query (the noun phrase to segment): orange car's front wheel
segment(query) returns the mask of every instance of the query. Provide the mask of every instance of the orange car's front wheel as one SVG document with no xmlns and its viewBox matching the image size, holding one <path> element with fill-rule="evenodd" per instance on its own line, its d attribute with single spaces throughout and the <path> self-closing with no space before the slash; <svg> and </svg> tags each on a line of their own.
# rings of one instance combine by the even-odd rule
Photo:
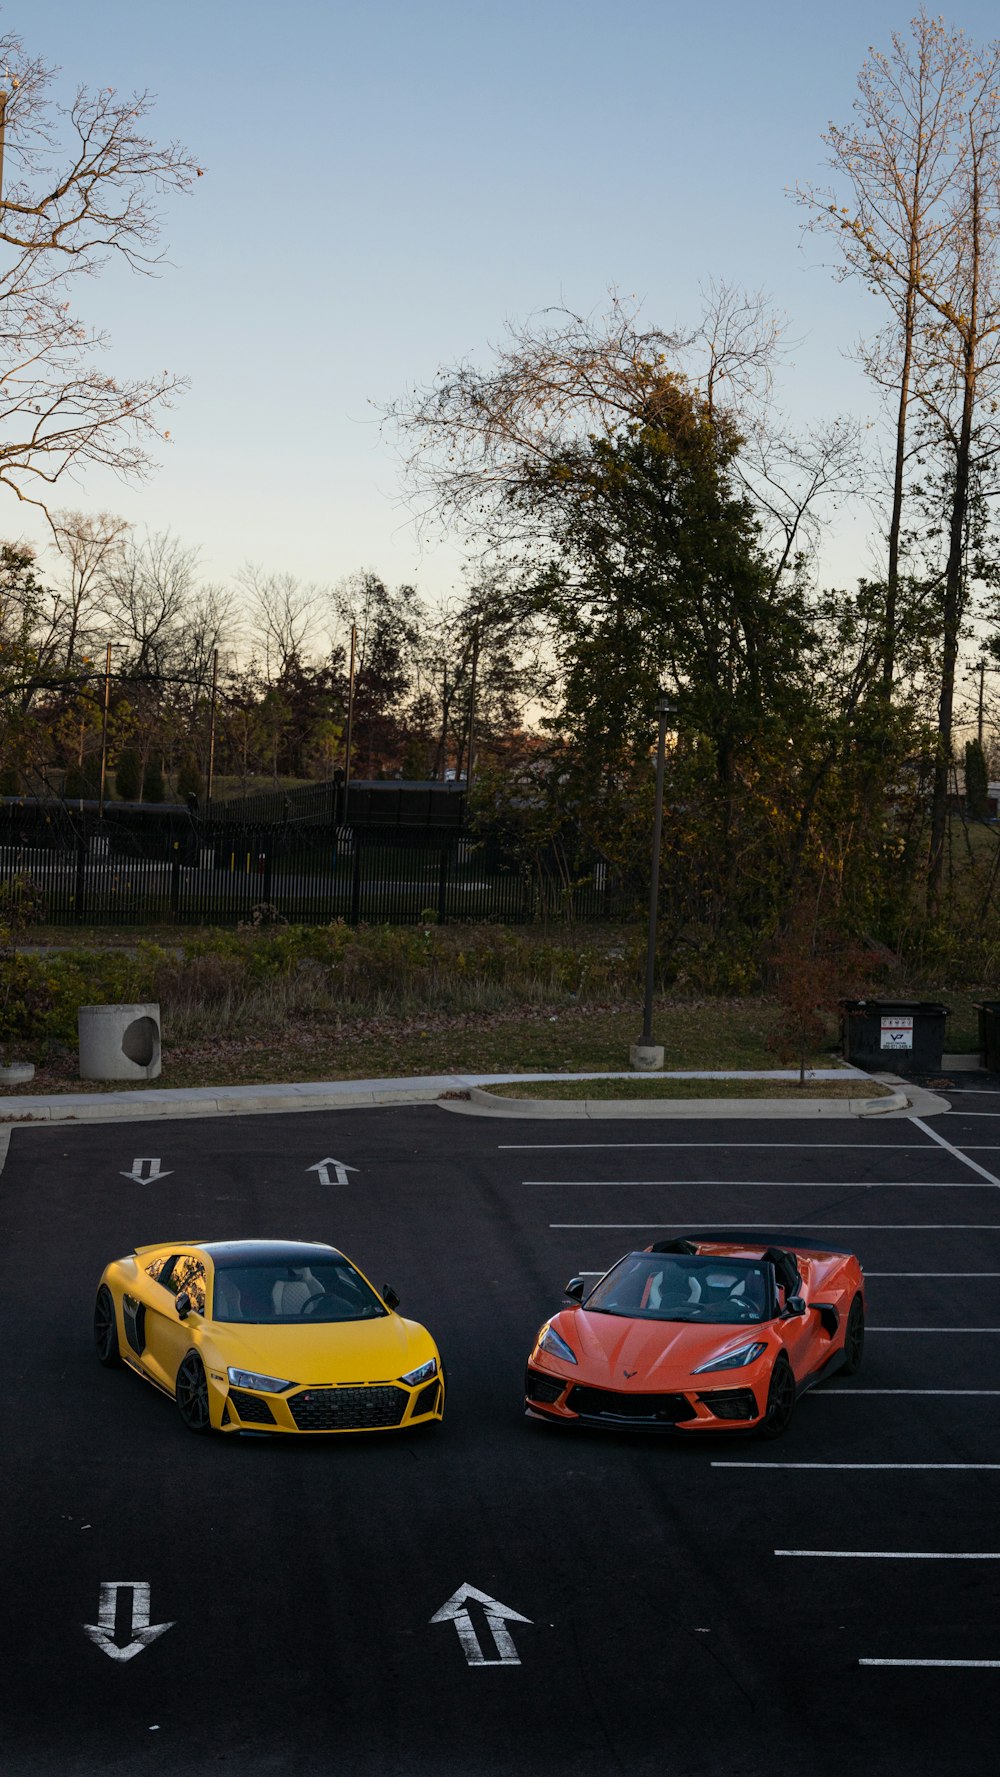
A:
<svg viewBox="0 0 1000 1777">
<path fill-rule="evenodd" d="M 790 1363 L 785 1355 L 780 1353 L 772 1369 L 764 1417 L 757 1428 L 756 1435 L 763 1439 L 775 1439 L 785 1432 L 793 1415 L 796 1402 L 796 1386 Z"/>
</svg>

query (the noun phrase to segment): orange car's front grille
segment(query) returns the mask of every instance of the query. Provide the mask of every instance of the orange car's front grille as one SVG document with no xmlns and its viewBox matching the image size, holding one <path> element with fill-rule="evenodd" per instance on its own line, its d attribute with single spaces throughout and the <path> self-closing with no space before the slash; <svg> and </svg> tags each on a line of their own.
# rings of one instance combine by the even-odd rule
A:
<svg viewBox="0 0 1000 1777">
<path fill-rule="evenodd" d="M 672 1424 L 691 1419 L 698 1415 L 684 1394 L 629 1394 L 577 1385 L 572 1388 L 566 1404 L 576 1413 L 584 1417 L 654 1424 Z"/>
</svg>

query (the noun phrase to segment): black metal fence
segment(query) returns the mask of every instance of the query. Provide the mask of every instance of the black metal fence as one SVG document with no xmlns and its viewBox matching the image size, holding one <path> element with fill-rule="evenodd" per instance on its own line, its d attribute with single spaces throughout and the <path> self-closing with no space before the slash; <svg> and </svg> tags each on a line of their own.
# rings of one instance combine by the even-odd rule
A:
<svg viewBox="0 0 1000 1777">
<path fill-rule="evenodd" d="M 542 861 L 532 868 L 494 844 L 452 827 L 304 824 L 236 825 L 187 817 L 138 831 L 133 823 L 94 819 L 64 804 L 44 814 L 21 803 L 18 819 L 10 805 L 0 810 L 0 896 L 30 901 L 33 917 L 48 924 L 135 927 L 157 924 L 224 925 L 279 918 L 295 923 L 393 923 L 480 921 L 516 924 L 547 916 L 592 919 L 621 915 L 620 899 L 600 862 L 569 885 Z"/>
</svg>

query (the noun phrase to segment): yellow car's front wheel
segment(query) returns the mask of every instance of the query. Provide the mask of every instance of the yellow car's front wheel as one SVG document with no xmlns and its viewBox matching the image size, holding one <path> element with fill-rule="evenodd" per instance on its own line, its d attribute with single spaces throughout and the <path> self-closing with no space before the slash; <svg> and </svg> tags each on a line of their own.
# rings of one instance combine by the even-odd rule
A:
<svg viewBox="0 0 1000 1777">
<path fill-rule="evenodd" d="M 94 1338 L 96 1353 L 99 1361 L 104 1367 L 113 1368 L 121 1365 L 114 1301 L 107 1285 L 101 1285 L 97 1295 L 94 1314 Z"/>
<path fill-rule="evenodd" d="M 204 1366 L 196 1352 L 189 1352 L 184 1358 L 178 1370 L 175 1387 L 175 1397 L 182 1420 L 187 1429 L 197 1434 L 203 1434 L 211 1431 L 210 1409 L 208 1384 Z"/>
</svg>

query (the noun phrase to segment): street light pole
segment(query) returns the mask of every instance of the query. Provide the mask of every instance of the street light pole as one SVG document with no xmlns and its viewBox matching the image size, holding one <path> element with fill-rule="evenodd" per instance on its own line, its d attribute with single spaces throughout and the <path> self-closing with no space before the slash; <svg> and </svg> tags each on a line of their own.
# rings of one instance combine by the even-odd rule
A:
<svg viewBox="0 0 1000 1777">
<path fill-rule="evenodd" d="M 643 1031 L 640 1044 L 632 1047 L 631 1058 L 633 1066 L 640 1068 L 654 1068 L 662 1064 L 662 1051 L 654 1051 L 652 1031 L 652 1013 L 654 988 L 660 854 L 661 846 L 667 725 L 675 713 L 674 699 L 662 690 L 657 700 L 658 734 L 648 927 Z"/>
</svg>

